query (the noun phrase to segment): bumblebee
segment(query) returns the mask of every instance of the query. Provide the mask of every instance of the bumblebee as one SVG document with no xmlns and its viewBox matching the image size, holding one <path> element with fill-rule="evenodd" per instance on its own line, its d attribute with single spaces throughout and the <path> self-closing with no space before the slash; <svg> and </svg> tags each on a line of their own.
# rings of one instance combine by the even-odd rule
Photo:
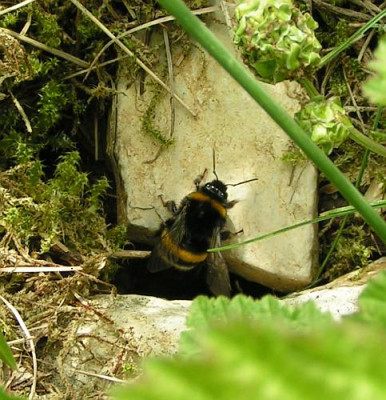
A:
<svg viewBox="0 0 386 400">
<path fill-rule="evenodd" d="M 217 179 L 202 185 L 200 183 L 205 173 L 195 180 L 196 190 L 185 197 L 177 208 L 174 202 L 164 203 L 174 215 L 161 226 L 159 240 L 151 254 L 148 266 L 149 272 L 157 272 L 170 268 L 174 268 L 181 271 L 188 271 L 202 267 L 206 268 L 206 282 L 213 295 L 224 295 L 229 297 L 231 293 L 231 288 L 228 269 L 221 252 L 206 252 L 210 248 L 220 246 L 221 239 L 229 233 L 223 231 L 226 222 L 227 210 L 233 207 L 238 201 L 228 201 L 227 185 Z"/>
</svg>

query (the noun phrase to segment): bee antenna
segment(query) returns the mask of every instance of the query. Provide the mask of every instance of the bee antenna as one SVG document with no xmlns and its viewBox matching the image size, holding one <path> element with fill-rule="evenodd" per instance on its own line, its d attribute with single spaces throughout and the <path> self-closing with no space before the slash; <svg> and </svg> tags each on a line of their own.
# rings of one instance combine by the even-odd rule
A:
<svg viewBox="0 0 386 400">
<path fill-rule="evenodd" d="M 253 178 L 248 180 L 247 180 L 234 184 L 226 184 L 226 186 L 230 186 L 234 187 L 239 185 L 247 183 L 258 180 L 258 178 Z"/>
<path fill-rule="evenodd" d="M 216 166 L 215 161 L 216 163 L 215 154 L 215 150 L 213 147 L 212 151 L 213 161 L 213 173 L 218 181 L 219 179 L 216 172 Z"/>
</svg>

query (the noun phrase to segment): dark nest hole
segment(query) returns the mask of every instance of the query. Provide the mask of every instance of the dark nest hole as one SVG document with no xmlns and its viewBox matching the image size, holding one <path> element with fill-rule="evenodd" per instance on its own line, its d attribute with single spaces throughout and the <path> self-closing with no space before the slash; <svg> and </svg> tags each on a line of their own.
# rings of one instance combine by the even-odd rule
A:
<svg viewBox="0 0 386 400">
<path fill-rule="evenodd" d="M 109 272 L 101 278 L 116 286 L 118 294 L 134 294 L 151 296 L 174 300 L 191 300 L 200 295 L 212 296 L 205 279 L 205 266 L 188 272 L 182 272 L 171 268 L 167 270 L 154 273 L 149 272 L 147 268 L 148 258 L 132 259 L 118 259 L 114 260 L 115 267 L 113 272 Z M 118 208 L 117 186 L 121 184 L 115 180 L 119 174 L 114 170 L 114 166 L 106 152 L 106 135 L 100 133 L 98 146 L 99 150 L 99 158 L 95 161 L 95 146 L 89 137 L 82 135 L 77 146 L 80 152 L 82 161 L 82 169 L 89 172 L 91 182 L 105 175 L 108 179 L 110 186 L 108 193 L 104 200 L 104 208 L 107 223 L 113 226 L 119 223 L 127 223 L 123 221 Z M 236 275 L 230 274 L 233 295 L 241 293 L 258 299 L 266 294 L 276 294 L 273 290 L 257 283 L 251 282 Z M 132 238 L 128 236 L 128 250 L 139 250 L 152 251 L 152 246 L 130 241 Z M 102 132 L 107 130 L 107 115 L 101 114 L 98 124 Z M 126 206 L 125 201 L 121 202 Z"/>
<path fill-rule="evenodd" d="M 149 272 L 147 268 L 147 259 L 135 259 L 131 260 L 120 261 L 118 270 L 117 270 L 110 283 L 116 286 L 118 293 L 123 294 L 136 294 L 159 297 L 171 300 L 191 300 L 200 295 L 212 296 L 212 295 L 206 283 L 205 272 L 205 266 L 186 272 L 177 270 L 172 268 L 155 273 Z M 266 294 L 275 294 L 271 289 L 256 283 L 251 282 L 236 275 L 230 273 L 230 278 L 233 291 L 232 296 L 241 293 L 251 296 L 258 299 Z M 151 250 L 151 248 L 146 248 L 146 250 Z"/>
</svg>

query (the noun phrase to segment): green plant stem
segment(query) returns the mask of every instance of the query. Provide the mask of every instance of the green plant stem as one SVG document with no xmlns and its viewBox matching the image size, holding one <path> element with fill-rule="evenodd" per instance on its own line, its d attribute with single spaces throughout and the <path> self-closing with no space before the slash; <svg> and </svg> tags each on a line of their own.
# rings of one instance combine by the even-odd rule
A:
<svg viewBox="0 0 386 400">
<path fill-rule="evenodd" d="M 254 99 L 291 138 L 318 167 L 337 188 L 349 203 L 353 205 L 382 240 L 386 243 L 386 223 L 370 206 L 357 190 L 323 152 L 294 121 L 281 106 L 280 106 L 267 95 L 255 78 L 228 50 L 200 20 L 192 14 L 187 6 L 180 0 L 169 1 L 165 0 L 158 1 L 170 14 L 174 15 L 182 27 L 207 50 Z"/>
<path fill-rule="evenodd" d="M 363 147 L 383 157 L 386 157 L 386 150 L 385 146 L 382 145 L 376 142 L 375 142 L 368 137 L 362 134 L 361 132 L 354 128 L 350 128 L 350 138 Z"/>
<path fill-rule="evenodd" d="M 321 222 L 326 220 L 351 214 L 358 212 L 354 207 L 348 206 L 332 210 L 322 214 L 319 217 L 309 220 L 302 221 L 296 224 L 265 234 L 252 238 L 242 242 L 229 244 L 224 246 L 208 249 L 208 252 L 212 252 L 232 250 L 242 246 L 278 235 L 300 227 Z M 386 200 L 380 200 L 371 203 L 371 207 L 375 209 L 378 208 L 386 208 Z"/>
<path fill-rule="evenodd" d="M 306 91 L 311 100 L 316 97 L 318 97 L 322 96 L 315 87 L 313 83 L 309 80 L 305 78 L 301 78 L 297 79 L 297 81 Z"/>
<path fill-rule="evenodd" d="M 318 281 L 319 278 L 323 272 L 329 260 L 337 245 L 345 227 L 348 219 L 348 215 L 346 215 L 342 221 L 339 227 L 338 231 L 334 240 L 331 245 L 327 254 L 319 268 L 315 277 L 314 282 Z M 366 168 L 368 164 L 368 160 L 370 155 L 370 150 L 366 149 L 362 158 L 361 168 L 360 169 L 356 183 L 356 188 L 359 188 Z M 373 125 L 373 129 L 376 130 L 378 126 L 382 113 L 383 107 L 379 106 L 375 117 Z"/>
<path fill-rule="evenodd" d="M 378 14 L 359 29 L 349 38 L 344 42 L 329 53 L 324 56 L 320 61 L 317 67 L 320 68 L 326 64 L 331 61 L 347 48 L 353 44 L 353 43 L 361 38 L 367 30 L 371 29 L 376 24 L 383 18 L 386 16 L 386 8 Z"/>
</svg>

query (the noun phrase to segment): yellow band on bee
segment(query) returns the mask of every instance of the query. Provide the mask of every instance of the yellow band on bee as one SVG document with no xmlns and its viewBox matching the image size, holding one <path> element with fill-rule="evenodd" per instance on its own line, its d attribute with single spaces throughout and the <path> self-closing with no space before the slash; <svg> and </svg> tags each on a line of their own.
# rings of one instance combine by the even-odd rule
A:
<svg viewBox="0 0 386 400">
<path fill-rule="evenodd" d="M 203 262 L 207 257 L 207 252 L 201 253 L 196 254 L 189 251 L 181 248 L 172 241 L 166 229 L 162 233 L 161 238 L 163 246 L 166 248 L 174 255 L 179 259 L 184 262 L 193 264 Z"/>
<path fill-rule="evenodd" d="M 218 201 L 213 199 L 209 196 L 204 193 L 200 192 L 194 192 L 186 196 L 190 199 L 209 203 L 221 216 L 225 218 L 227 214 L 227 211 L 225 207 Z"/>
</svg>

